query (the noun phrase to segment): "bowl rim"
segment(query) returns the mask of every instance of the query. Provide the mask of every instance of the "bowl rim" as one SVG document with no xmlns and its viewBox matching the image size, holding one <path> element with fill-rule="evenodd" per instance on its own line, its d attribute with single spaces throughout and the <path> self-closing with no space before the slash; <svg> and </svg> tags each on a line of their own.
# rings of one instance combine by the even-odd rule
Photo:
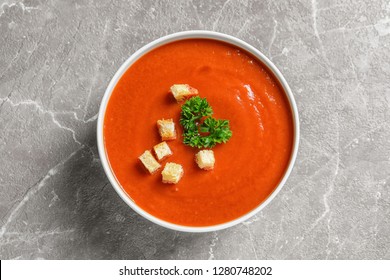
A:
<svg viewBox="0 0 390 280">
<path fill-rule="evenodd" d="M 105 172 L 111 184 L 122 200 L 136 212 L 148 220 L 154 223 L 169 229 L 186 232 L 210 232 L 225 229 L 231 227 L 247 220 L 259 212 L 270 203 L 281 190 L 291 173 L 297 156 L 299 143 L 299 133 L 300 135 L 298 108 L 291 90 L 286 80 L 276 66 L 261 52 L 251 45 L 233 36 L 213 31 L 199 30 L 191 30 L 174 33 L 161 37 L 145 45 L 132 54 L 119 68 L 111 80 L 105 92 L 100 105 L 97 124 L 97 143 L 99 155 Z M 115 87 L 122 76 L 130 66 L 142 56 L 154 49 L 166 44 L 176 41 L 187 39 L 196 39 L 194 38 L 205 39 L 210 39 L 224 42 L 240 48 L 250 53 L 262 62 L 274 75 L 282 87 L 287 97 L 292 115 L 294 128 L 293 148 L 287 168 L 282 178 L 277 186 L 271 194 L 260 204 L 248 213 L 233 220 L 220 224 L 208 226 L 187 226 L 176 224 L 160 219 L 145 211 L 134 202 L 121 186 L 119 182 L 116 178 L 111 168 L 105 148 L 103 132 L 104 118 L 108 102 Z"/>
</svg>

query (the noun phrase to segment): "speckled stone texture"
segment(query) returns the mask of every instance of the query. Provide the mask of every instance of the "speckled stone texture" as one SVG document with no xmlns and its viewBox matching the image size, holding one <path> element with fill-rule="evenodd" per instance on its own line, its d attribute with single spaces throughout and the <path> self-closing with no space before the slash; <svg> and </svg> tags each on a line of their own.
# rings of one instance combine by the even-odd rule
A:
<svg viewBox="0 0 390 280">
<path fill-rule="evenodd" d="M 390 47 L 390 3 L 386 1 L 249 1 L 245 0 L 211 1 L 101 1 L 0 1 L 0 259 L 390 259 Z M 121 64 L 136 50 L 152 40 L 174 32 L 194 29 L 215 30 L 236 36 L 258 48 L 277 65 L 289 83 L 296 98 L 301 120 L 301 144 L 295 168 L 286 185 L 270 205 L 249 221 L 223 231 L 201 234 L 175 232 L 153 224 L 132 211 L 118 196 L 107 180 L 97 154 L 95 134 L 98 108 L 108 82 Z"/>
</svg>

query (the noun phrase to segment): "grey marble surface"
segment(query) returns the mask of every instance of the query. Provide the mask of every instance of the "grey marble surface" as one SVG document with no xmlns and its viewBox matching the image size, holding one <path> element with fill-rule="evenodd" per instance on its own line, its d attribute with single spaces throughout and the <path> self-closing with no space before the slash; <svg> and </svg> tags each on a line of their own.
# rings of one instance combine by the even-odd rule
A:
<svg viewBox="0 0 390 280">
<path fill-rule="evenodd" d="M 0 0 L 0 259 L 309 259 L 390 259 L 390 3 L 386 1 L 259 1 L 237 0 L 200 2 L 194 1 L 28 1 Z M 301 145 L 295 168 L 285 187 L 268 207 L 249 221 L 223 231 L 201 234 L 175 232 L 150 223 L 131 210 L 120 199 L 107 180 L 97 154 L 95 132 L 98 108 L 108 82 L 121 64 L 137 49 L 160 36 L 179 31 L 192 29 L 215 30 L 236 36 L 253 45 L 270 57 L 286 77 L 295 95 L 301 117 Z"/>
</svg>

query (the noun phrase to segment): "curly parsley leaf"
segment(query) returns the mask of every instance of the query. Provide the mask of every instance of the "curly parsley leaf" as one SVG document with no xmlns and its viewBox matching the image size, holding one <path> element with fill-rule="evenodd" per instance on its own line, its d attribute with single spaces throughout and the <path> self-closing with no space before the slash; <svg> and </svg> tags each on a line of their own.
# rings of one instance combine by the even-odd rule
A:
<svg viewBox="0 0 390 280">
<path fill-rule="evenodd" d="M 182 107 L 180 122 L 184 129 L 183 139 L 183 143 L 192 147 L 203 148 L 213 148 L 216 144 L 225 143 L 231 138 L 232 132 L 230 129 L 228 120 L 218 120 L 211 117 L 213 111 L 206 99 L 197 96 L 188 100 Z"/>
<path fill-rule="evenodd" d="M 184 130 L 191 130 L 189 131 L 195 130 L 201 118 L 211 116 L 213 113 L 212 109 L 205 98 L 201 99 L 198 95 L 188 100 L 182 107 L 180 123 L 183 126 Z"/>
</svg>

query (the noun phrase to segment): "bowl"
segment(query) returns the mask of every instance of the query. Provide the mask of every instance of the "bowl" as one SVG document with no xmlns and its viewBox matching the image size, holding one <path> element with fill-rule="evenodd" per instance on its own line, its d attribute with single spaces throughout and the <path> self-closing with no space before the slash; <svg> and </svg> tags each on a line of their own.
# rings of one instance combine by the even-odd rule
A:
<svg viewBox="0 0 390 280">
<path fill-rule="evenodd" d="M 297 155 L 299 143 L 299 119 L 297 106 L 290 88 L 287 82 L 281 73 L 273 63 L 262 53 L 254 47 L 247 43 L 235 37 L 226 34 L 210 31 L 194 30 L 196 31 L 187 31 L 171 34 L 160 38 L 142 47 L 128 58 L 121 66 L 113 77 L 108 86 L 101 102 L 98 118 L 97 127 L 97 142 L 99 154 L 104 170 L 110 182 L 115 190 L 125 203 L 131 207 L 132 209 L 145 218 L 154 223 L 169 229 L 186 232 L 207 232 L 225 229 L 238 224 L 250 218 L 260 211 L 273 200 L 282 188 L 287 180 L 292 170 Z M 289 103 L 292 115 L 293 127 L 294 132 L 291 156 L 286 170 L 282 178 L 277 186 L 267 199 L 254 209 L 246 214 L 234 220 L 222 224 L 207 226 L 188 226 L 180 225 L 165 221 L 150 214 L 138 206 L 124 190 L 116 178 L 111 168 L 105 148 L 103 133 L 104 118 L 108 102 L 116 84 L 129 67 L 141 57 L 150 51 L 163 45 L 176 41 L 186 39 L 196 39 L 210 39 L 224 42 L 242 49 L 253 55 L 271 71 L 282 87 Z"/>
</svg>

